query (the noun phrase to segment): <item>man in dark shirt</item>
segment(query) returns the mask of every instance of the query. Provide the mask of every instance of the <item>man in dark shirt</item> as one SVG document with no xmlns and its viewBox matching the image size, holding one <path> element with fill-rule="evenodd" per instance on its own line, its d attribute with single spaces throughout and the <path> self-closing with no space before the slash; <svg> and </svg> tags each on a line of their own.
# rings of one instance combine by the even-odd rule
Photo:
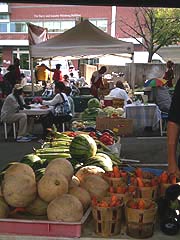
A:
<svg viewBox="0 0 180 240">
<path fill-rule="evenodd" d="M 177 152 L 177 148 L 178 142 L 180 135 L 180 79 L 179 79 L 176 85 L 174 94 L 173 96 L 171 105 L 169 113 L 168 126 L 167 133 L 168 131 L 168 169 L 169 173 L 175 173 L 179 178 L 180 176 L 180 169 L 178 168 L 176 152 Z"/>
</svg>

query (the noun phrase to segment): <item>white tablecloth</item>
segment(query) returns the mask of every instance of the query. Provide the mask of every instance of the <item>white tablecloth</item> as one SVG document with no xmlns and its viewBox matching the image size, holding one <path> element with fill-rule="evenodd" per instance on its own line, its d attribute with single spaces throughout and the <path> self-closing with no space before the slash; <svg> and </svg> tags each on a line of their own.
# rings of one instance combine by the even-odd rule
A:
<svg viewBox="0 0 180 240">
<path fill-rule="evenodd" d="M 35 116 L 46 115 L 52 110 L 52 106 L 48 107 L 50 108 L 44 108 L 46 109 L 39 108 L 43 105 L 37 104 L 31 104 L 30 107 L 31 105 L 31 109 L 25 109 L 20 112 L 24 112 L 25 113 L 29 116 Z"/>
<path fill-rule="evenodd" d="M 133 104 L 129 104 L 125 106 L 125 108 L 126 118 L 133 119 L 135 129 L 143 129 L 146 127 L 151 127 L 154 129 L 158 128 L 160 119 L 161 117 L 161 112 L 159 108 L 156 104 L 138 104 L 140 105 Z"/>
</svg>

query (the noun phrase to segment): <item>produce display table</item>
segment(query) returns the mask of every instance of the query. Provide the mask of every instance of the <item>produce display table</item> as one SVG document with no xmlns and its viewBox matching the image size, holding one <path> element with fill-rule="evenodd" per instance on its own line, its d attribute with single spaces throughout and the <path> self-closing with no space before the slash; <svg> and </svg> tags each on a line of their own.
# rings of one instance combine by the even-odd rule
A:
<svg viewBox="0 0 180 240">
<path fill-rule="evenodd" d="M 3 240 L 45 240 L 59 240 L 63 239 L 64 240 L 71 239 L 73 238 L 57 237 L 51 237 L 51 238 L 47 236 L 36 236 L 14 235 L 0 235 L 0 239 Z M 83 240 L 87 240 L 96 239 L 96 240 L 108 239 L 106 238 L 103 238 L 94 233 L 94 227 L 92 217 L 85 225 L 83 229 L 83 232 L 80 238 L 78 239 Z M 175 240 L 180 239 L 180 233 L 177 235 L 173 236 L 169 236 L 162 233 L 157 226 L 153 235 L 150 239 L 149 237 L 148 240 Z M 111 237 L 108 238 L 109 239 L 122 239 L 120 240 L 134 239 L 126 235 L 125 230 L 126 229 L 122 228 L 121 234 Z"/>
</svg>

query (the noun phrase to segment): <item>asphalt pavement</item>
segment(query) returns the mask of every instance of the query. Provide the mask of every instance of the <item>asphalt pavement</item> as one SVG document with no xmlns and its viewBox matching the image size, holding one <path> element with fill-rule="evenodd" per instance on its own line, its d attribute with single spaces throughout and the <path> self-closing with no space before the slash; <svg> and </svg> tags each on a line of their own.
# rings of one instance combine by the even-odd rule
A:
<svg viewBox="0 0 180 240">
<path fill-rule="evenodd" d="M 150 131 L 144 131 L 140 133 L 135 133 L 132 137 L 121 137 L 121 153 L 120 155 L 122 159 L 135 160 L 140 161 L 140 164 L 151 165 L 159 165 L 164 164 L 163 165 L 167 163 L 167 149 L 166 144 L 167 138 L 166 136 L 160 137 L 159 131 L 154 132 Z M 1 161 L 0 169 L 4 168 L 9 162 L 20 161 L 23 157 L 25 155 L 33 152 L 33 148 L 38 148 L 42 145 L 38 142 L 41 138 L 42 134 L 42 127 L 40 123 L 36 121 L 34 128 L 34 133 L 37 137 L 37 139 L 30 142 L 24 143 L 17 143 L 13 138 L 12 132 L 8 134 L 8 138 L 5 142 L 4 135 L 4 129 L 2 123 L 0 126 L 0 163 Z M 8 131 L 10 131 L 10 126 L 8 126 Z"/>
</svg>

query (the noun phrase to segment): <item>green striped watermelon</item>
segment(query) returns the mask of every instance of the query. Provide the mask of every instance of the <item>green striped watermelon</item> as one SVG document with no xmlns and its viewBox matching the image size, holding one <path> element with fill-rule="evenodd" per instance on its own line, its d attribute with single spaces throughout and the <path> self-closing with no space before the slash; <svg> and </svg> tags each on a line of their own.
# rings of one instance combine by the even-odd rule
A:
<svg viewBox="0 0 180 240">
<path fill-rule="evenodd" d="M 75 136 L 72 141 L 69 148 L 70 154 L 73 157 L 71 158 L 80 159 L 84 159 L 85 160 L 96 155 L 97 150 L 97 146 L 95 140 L 91 137 L 88 135 L 84 134 L 80 134 L 76 136 Z"/>
</svg>

